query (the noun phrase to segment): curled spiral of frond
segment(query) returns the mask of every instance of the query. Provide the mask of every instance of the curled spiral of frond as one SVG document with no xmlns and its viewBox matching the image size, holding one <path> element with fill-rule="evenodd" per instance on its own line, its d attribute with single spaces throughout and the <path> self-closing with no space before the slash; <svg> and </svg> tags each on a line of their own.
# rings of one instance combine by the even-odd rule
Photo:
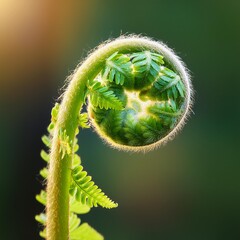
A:
<svg viewBox="0 0 240 240">
<path fill-rule="evenodd" d="M 89 116 L 93 125 L 100 137 L 116 148 L 134 151 L 147 151 L 158 146 L 173 136 L 182 126 L 189 111 L 191 94 L 190 79 L 184 66 L 175 54 L 164 45 L 155 41 L 154 48 L 142 48 L 135 51 L 121 52 L 117 51 L 105 60 L 102 68 L 94 79 L 88 81 L 87 88 L 87 93 L 89 94 L 88 105 Z M 154 43 L 151 40 L 143 39 L 143 41 Z"/>
<path fill-rule="evenodd" d="M 184 65 L 174 53 L 162 43 L 146 38 L 132 36 L 117 39 L 102 45 L 90 54 L 69 78 L 70 81 L 60 103 L 53 108 L 51 122 L 48 128 L 49 136 L 45 136 L 41 139 L 49 150 L 49 153 L 43 150 L 40 156 L 49 164 L 39 172 L 47 183 L 47 190 L 43 191 L 36 197 L 39 202 L 46 206 L 46 212 L 35 217 L 45 228 L 40 234 L 50 240 L 83 239 L 90 240 L 103 238 L 99 234 L 86 224 L 81 224 L 76 214 L 87 213 L 92 206 L 100 206 L 112 209 L 118 205 L 108 198 L 91 179 L 83 169 L 80 158 L 77 153 L 78 148 L 77 135 L 81 129 L 89 127 L 88 118 L 102 139 L 116 148 L 134 151 L 147 151 L 153 149 L 174 136 L 177 131 L 182 127 L 189 112 L 191 100 L 191 85 L 189 76 Z M 88 113 L 82 113 L 83 106 L 88 100 Z"/>
</svg>

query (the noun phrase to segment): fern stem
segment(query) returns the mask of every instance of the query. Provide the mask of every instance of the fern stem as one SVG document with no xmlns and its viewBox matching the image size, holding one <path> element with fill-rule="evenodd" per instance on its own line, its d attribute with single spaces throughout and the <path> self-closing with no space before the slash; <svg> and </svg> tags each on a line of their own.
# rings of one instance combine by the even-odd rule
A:
<svg viewBox="0 0 240 240">
<path fill-rule="evenodd" d="M 165 58 L 179 74 L 186 86 L 187 92 L 186 108 L 189 107 L 190 99 L 190 88 L 187 74 L 179 59 L 173 54 L 171 50 L 166 47 L 162 44 L 145 38 L 132 37 L 128 38 L 120 38 L 104 45 L 100 47 L 87 58 L 83 64 L 79 66 L 71 78 L 71 81 L 66 91 L 63 96 L 62 102 L 59 110 L 57 122 L 54 131 L 50 156 L 49 173 L 47 187 L 47 240 L 65 240 L 69 239 L 69 190 L 72 162 L 71 155 L 66 154 L 62 159 L 61 150 L 61 146 L 59 136 L 59 131 L 62 129 L 66 130 L 66 133 L 69 138 L 70 142 L 73 141 L 78 123 L 77 124 L 78 115 L 84 103 L 85 99 L 87 81 L 95 78 L 105 64 L 105 60 L 115 52 L 124 53 L 128 53 L 141 50 L 151 50 L 163 54 Z M 179 126 L 183 125 L 182 124 L 181 120 L 178 125 Z M 189 111 L 186 109 L 185 114 Z"/>
</svg>

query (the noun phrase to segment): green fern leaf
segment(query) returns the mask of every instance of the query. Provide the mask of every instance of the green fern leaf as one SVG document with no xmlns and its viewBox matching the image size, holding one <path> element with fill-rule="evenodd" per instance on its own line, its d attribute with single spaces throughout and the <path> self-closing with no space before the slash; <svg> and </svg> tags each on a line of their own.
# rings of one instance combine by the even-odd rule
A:
<svg viewBox="0 0 240 240">
<path fill-rule="evenodd" d="M 43 143 L 49 148 L 51 147 L 51 141 L 49 137 L 45 135 L 43 137 L 42 135 L 42 139 L 41 137 Z"/>
<path fill-rule="evenodd" d="M 81 159 L 79 155 L 75 154 L 74 153 L 73 162 L 72 164 L 74 169 L 75 167 L 80 165 L 81 163 Z"/>
<path fill-rule="evenodd" d="M 81 202 L 76 201 L 75 197 L 71 197 L 70 200 L 70 212 L 72 212 L 78 214 L 85 214 L 89 212 L 91 208 L 87 205 L 86 204 L 82 204 Z"/>
<path fill-rule="evenodd" d="M 131 65 L 130 59 L 127 55 L 123 54 L 119 54 L 116 52 L 106 60 L 106 64 L 102 71 L 102 75 L 103 81 L 107 80 L 110 82 L 114 82 L 119 85 L 123 85 L 126 80 L 132 78 L 131 71 Z"/>
<path fill-rule="evenodd" d="M 72 213 L 71 212 L 69 219 L 69 230 L 70 234 L 72 232 L 79 227 L 81 221 L 76 214 Z"/>
<path fill-rule="evenodd" d="M 42 159 L 48 163 L 50 159 L 49 156 L 49 155 L 46 151 L 42 150 L 41 149 L 40 155 Z"/>
<path fill-rule="evenodd" d="M 94 116 L 94 121 L 99 124 L 106 118 L 106 113 L 108 113 L 108 111 L 106 111 L 103 109 L 101 109 L 97 107 L 92 106 L 90 110 L 89 108 L 89 112 L 90 116 Z"/>
<path fill-rule="evenodd" d="M 47 179 L 48 173 L 48 169 L 46 168 L 42 168 L 44 169 L 40 170 L 40 175 L 45 179 Z"/>
<path fill-rule="evenodd" d="M 54 128 L 56 123 L 59 110 L 60 106 L 59 102 L 58 104 L 57 102 L 53 108 L 52 107 L 51 116 L 51 121 L 47 129 L 50 134 L 52 134 Z"/>
<path fill-rule="evenodd" d="M 103 236 L 91 227 L 86 223 L 82 223 L 77 229 L 70 233 L 70 239 L 73 240 L 104 240 Z"/>
<path fill-rule="evenodd" d="M 70 194 L 75 197 L 77 201 L 81 202 L 82 204 L 86 204 L 90 207 L 94 206 L 96 207 L 99 205 L 106 208 L 113 208 L 117 207 L 117 204 L 115 203 L 106 196 L 99 187 L 95 185 L 90 176 L 87 176 L 87 172 L 83 171 L 83 167 L 81 166 L 77 166 L 79 167 L 75 167 L 72 171 L 72 179 L 73 181 L 70 188 Z"/>
<path fill-rule="evenodd" d="M 80 115 L 79 113 L 78 119 L 78 123 L 81 128 L 90 128 L 89 124 L 88 123 L 88 114 L 86 113 L 81 113 Z"/>
<path fill-rule="evenodd" d="M 75 144 L 73 148 L 73 151 L 74 153 L 78 151 L 79 149 L 79 145 L 77 144 Z"/>
<path fill-rule="evenodd" d="M 56 122 L 59 110 L 60 106 L 60 104 L 59 103 L 55 103 L 55 105 L 52 109 L 51 113 L 52 121 L 55 122 Z"/>
<path fill-rule="evenodd" d="M 45 227 L 43 231 L 40 231 L 39 235 L 43 238 L 46 238 L 46 229 Z"/>
<path fill-rule="evenodd" d="M 145 139 L 145 143 L 148 144 L 155 142 L 159 140 L 160 136 L 162 136 L 163 132 L 164 132 L 163 129 L 162 123 L 155 118 L 151 117 L 147 118 L 149 119 L 140 120 L 140 122 L 143 134 L 143 138 Z"/>
<path fill-rule="evenodd" d="M 40 194 L 36 195 L 36 200 L 43 205 L 46 206 L 47 196 L 47 195 L 46 191 L 42 190 L 41 190 Z"/>
<path fill-rule="evenodd" d="M 65 156 L 66 155 L 70 155 L 72 151 L 71 144 L 72 146 L 72 143 L 69 138 L 69 137 L 66 132 L 66 128 L 65 130 L 60 129 L 59 132 L 59 138 L 60 148 L 59 150 L 61 154 L 62 160 Z"/>
<path fill-rule="evenodd" d="M 179 76 L 175 73 L 169 69 L 164 67 L 160 72 L 166 75 L 160 75 L 160 77 L 158 77 L 154 83 L 154 87 L 159 90 L 159 94 L 163 96 L 161 97 L 164 99 L 175 99 L 175 100 L 179 97 L 184 98 L 185 94 L 185 87 Z"/>
<path fill-rule="evenodd" d="M 145 52 L 138 52 L 131 55 L 131 57 L 133 65 L 133 69 L 135 77 L 135 88 L 138 89 L 142 88 L 142 87 L 150 85 L 157 78 L 160 71 L 160 67 L 163 63 L 164 65 L 163 56 L 160 55 L 156 53 L 152 53 L 148 51 L 143 51 Z"/>
<path fill-rule="evenodd" d="M 122 103 L 115 95 L 113 91 L 111 90 L 109 90 L 107 86 L 102 86 L 101 83 L 96 81 L 90 86 L 88 86 L 89 91 L 90 95 L 90 101 L 93 106 L 98 107 L 101 109 L 105 108 L 106 109 L 111 109 L 120 110 L 123 108 Z"/>
<path fill-rule="evenodd" d="M 55 126 L 55 123 L 51 122 L 50 123 L 47 128 L 47 130 L 51 135 L 53 131 Z"/>
<path fill-rule="evenodd" d="M 149 112 L 153 114 L 160 118 L 163 125 L 167 125 L 171 128 L 173 127 L 178 116 L 182 114 L 182 111 L 177 109 L 175 101 L 171 100 L 168 100 L 168 101 L 157 103 L 154 105 L 148 108 Z"/>
<path fill-rule="evenodd" d="M 35 220 L 41 224 L 43 227 L 44 225 L 44 229 L 43 230 L 39 232 L 39 234 L 42 238 L 46 238 L 46 228 L 45 228 L 47 222 L 47 218 L 45 213 L 41 213 L 41 214 L 35 216 Z"/>
<path fill-rule="evenodd" d="M 46 225 L 46 214 L 42 213 L 40 214 L 35 216 L 35 220 L 43 225 Z"/>
<path fill-rule="evenodd" d="M 122 122 L 124 118 L 124 116 L 123 116 L 125 112 L 117 111 L 106 111 L 101 109 L 97 109 L 95 112 L 95 116 L 94 119 L 98 124 L 101 123 L 102 128 L 103 126 L 104 132 L 108 135 L 114 136 L 112 137 L 115 138 L 115 139 L 119 137 L 120 132 L 122 129 Z"/>
<path fill-rule="evenodd" d="M 72 148 L 74 154 L 75 153 L 78 151 L 79 147 L 78 143 L 78 139 L 79 138 L 75 137 L 73 143 L 73 147 L 72 145 L 73 149 Z M 79 164 L 78 163 L 78 165 L 79 165 Z"/>
</svg>

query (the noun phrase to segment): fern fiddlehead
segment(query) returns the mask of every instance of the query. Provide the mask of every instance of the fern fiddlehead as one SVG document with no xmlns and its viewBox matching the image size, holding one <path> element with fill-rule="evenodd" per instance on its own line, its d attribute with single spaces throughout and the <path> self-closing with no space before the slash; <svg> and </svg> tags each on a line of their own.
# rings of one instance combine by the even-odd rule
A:
<svg viewBox="0 0 240 240">
<path fill-rule="evenodd" d="M 172 137 L 183 125 L 190 108 L 191 98 L 191 86 L 188 74 L 184 66 L 171 50 L 161 43 L 153 41 L 147 38 L 129 37 L 120 38 L 101 46 L 96 50 L 78 67 L 73 75 L 60 104 L 56 104 L 52 111 L 52 119 L 48 128 L 49 136 L 45 136 L 41 139 L 50 150 L 49 154 L 45 151 L 41 151 L 42 158 L 48 163 L 48 167 L 40 171 L 40 175 L 47 180 L 47 192 L 43 191 L 36 197 L 39 202 L 46 206 L 46 213 L 35 216 L 37 220 L 46 227 L 39 235 L 50 240 L 84 239 L 95 240 L 104 238 L 87 224 L 81 224 L 77 214 L 82 214 L 88 212 L 92 206 L 100 206 L 112 209 L 118 205 L 108 198 L 95 184 L 83 169 L 80 158 L 77 154 L 78 145 L 76 137 L 80 129 L 88 127 L 88 119 L 102 138 L 116 148 L 134 151 L 147 151 L 158 146 Z M 88 113 L 82 113 L 82 106 L 88 101 Z"/>
</svg>

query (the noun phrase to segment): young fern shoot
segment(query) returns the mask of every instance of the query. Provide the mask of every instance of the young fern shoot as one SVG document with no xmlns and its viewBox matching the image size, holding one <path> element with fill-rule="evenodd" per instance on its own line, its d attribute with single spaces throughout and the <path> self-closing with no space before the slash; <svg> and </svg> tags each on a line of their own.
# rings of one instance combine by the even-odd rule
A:
<svg viewBox="0 0 240 240">
<path fill-rule="evenodd" d="M 62 98 L 61 104 L 57 103 L 53 108 L 51 122 L 48 128 L 49 135 L 41 139 L 49 150 L 49 154 L 45 151 L 41 150 L 41 157 L 47 162 L 48 166 L 40 171 L 40 175 L 48 181 L 46 191 L 42 191 L 36 198 L 40 203 L 46 206 L 46 212 L 36 216 L 36 220 L 45 227 L 39 234 L 48 240 L 100 240 L 104 237 L 86 223 L 80 224 L 79 214 L 88 213 L 92 207 L 116 208 L 117 204 L 108 198 L 83 169 L 80 158 L 77 153 L 78 147 L 77 137 L 79 130 L 89 127 L 89 120 L 101 138 L 115 148 L 130 151 L 141 151 L 145 152 L 154 149 L 173 137 L 183 125 L 189 113 L 192 95 L 190 79 L 186 69 L 175 53 L 163 44 L 150 39 L 132 36 L 117 39 L 102 45 L 89 55 L 83 63 L 76 69 Z M 87 103 L 87 113 L 82 113 L 82 106 Z"/>
</svg>

